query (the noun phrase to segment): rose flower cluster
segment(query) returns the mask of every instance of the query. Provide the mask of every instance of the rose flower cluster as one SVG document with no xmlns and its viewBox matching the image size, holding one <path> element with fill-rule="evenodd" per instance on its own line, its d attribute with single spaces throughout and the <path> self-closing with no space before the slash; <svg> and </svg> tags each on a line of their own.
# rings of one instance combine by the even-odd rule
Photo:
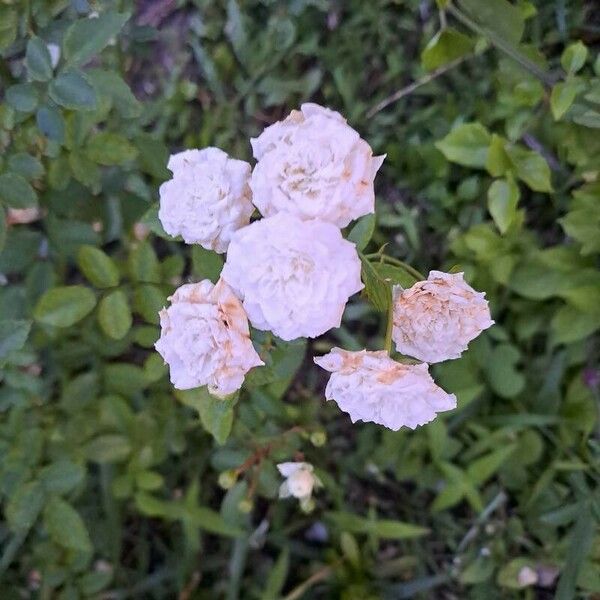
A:
<svg viewBox="0 0 600 600">
<path fill-rule="evenodd" d="M 218 284 L 206 280 L 181 286 L 170 299 L 171 305 L 160 312 L 161 336 L 155 347 L 169 365 L 172 384 L 180 390 L 206 385 L 211 393 L 223 397 L 241 388 L 246 372 L 263 363 L 251 343 L 249 323 L 256 329 L 269 331 L 284 340 L 319 336 L 340 324 L 348 299 L 363 288 L 360 259 L 355 245 L 343 237 L 341 229 L 359 217 L 374 212 L 374 178 L 383 161 L 339 113 L 314 104 L 304 104 L 285 119 L 270 126 L 251 142 L 256 165 L 235 159 L 218 149 L 188 150 L 172 156 L 168 165 L 174 176 L 161 186 L 159 217 L 166 233 L 227 256 Z M 390 331 L 398 353 L 423 362 L 398 362 L 386 350 L 351 352 L 337 348 L 314 361 L 331 374 L 325 394 L 353 419 L 378 423 L 394 430 L 422 425 L 456 406 L 456 398 L 436 385 L 428 372 L 428 364 L 456 358 L 479 333 L 493 324 L 484 294 L 474 291 L 459 274 L 431 271 L 428 278 L 407 289 L 394 286 Z M 307 497 L 311 492 L 292 478 L 283 493 Z M 263 218 L 250 222 L 256 207 Z M 292 476 L 309 480 L 303 470 Z"/>
</svg>

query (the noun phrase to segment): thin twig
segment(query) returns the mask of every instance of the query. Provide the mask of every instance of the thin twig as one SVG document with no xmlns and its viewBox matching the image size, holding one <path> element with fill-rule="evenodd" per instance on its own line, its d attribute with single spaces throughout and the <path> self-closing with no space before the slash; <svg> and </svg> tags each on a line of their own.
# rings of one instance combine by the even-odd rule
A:
<svg viewBox="0 0 600 600">
<path fill-rule="evenodd" d="M 264 446 L 259 447 L 240 465 L 234 470 L 237 477 L 253 466 L 259 464 L 263 459 L 267 458 L 273 449 L 275 447 L 284 443 L 283 438 L 294 433 L 299 433 L 305 430 L 300 426 L 295 426 L 279 434 L 278 438 L 270 442 Z"/>
<path fill-rule="evenodd" d="M 328 578 L 333 573 L 334 569 L 341 561 L 339 559 L 336 563 L 324 567 L 316 572 L 306 580 L 295 588 L 288 594 L 284 598 L 283 600 L 299 600 L 307 590 L 315 584 Z"/>
<path fill-rule="evenodd" d="M 201 574 L 197 571 L 192 573 L 190 580 L 183 590 L 179 594 L 178 600 L 190 600 L 192 593 L 197 589 L 199 584 L 201 580 Z"/>
<path fill-rule="evenodd" d="M 495 511 L 507 501 L 507 496 L 504 491 L 500 491 L 485 508 L 479 516 L 476 521 L 467 532 L 457 547 L 456 554 L 461 554 L 468 545 L 477 534 L 480 528 Z"/>
<path fill-rule="evenodd" d="M 365 114 L 368 119 L 381 111 L 391 104 L 410 94 L 420 87 L 434 80 L 462 63 L 475 55 L 465 55 L 454 60 L 442 66 L 405 87 L 399 90 L 373 107 Z"/>
<path fill-rule="evenodd" d="M 446 10 L 464 25 L 475 33 L 485 38 L 492 44 L 509 56 L 537 78 L 548 87 L 552 87 L 557 81 L 556 77 L 548 73 L 534 62 L 492 31 L 478 24 L 453 5 L 449 5 Z"/>
</svg>

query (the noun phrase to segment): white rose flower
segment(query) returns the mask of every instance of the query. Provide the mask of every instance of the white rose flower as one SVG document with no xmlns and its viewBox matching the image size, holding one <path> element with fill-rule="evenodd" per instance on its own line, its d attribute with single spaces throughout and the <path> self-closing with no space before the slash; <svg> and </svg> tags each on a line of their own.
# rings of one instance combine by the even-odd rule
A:
<svg viewBox="0 0 600 600">
<path fill-rule="evenodd" d="M 220 396 L 231 394 L 241 387 L 246 373 L 253 367 L 264 364 L 256 352 L 250 339 L 247 317 L 239 301 L 225 282 L 220 281 L 215 285 L 207 279 L 198 283 L 182 285 L 169 299 L 172 305 L 160 312 L 161 336 L 154 346 L 169 365 L 171 381 L 177 389 L 189 389 L 206 385 L 211 393 Z"/>
<path fill-rule="evenodd" d="M 257 221 L 233 235 L 221 276 L 242 300 L 250 322 L 258 329 L 271 331 L 285 341 L 303 337 L 316 337 L 329 330 L 340 325 L 342 314 L 349 297 L 363 288 L 360 276 L 361 267 L 355 245 L 342 238 L 340 230 L 331 224 L 318 221 L 302 221 L 287 213 L 280 213 L 272 217 Z"/>
<path fill-rule="evenodd" d="M 421 281 L 406 290 L 397 285 L 394 289 L 393 324 L 392 337 L 399 352 L 426 362 L 433 363 L 458 358 L 467 347 L 469 342 L 494 323 L 490 316 L 490 310 L 484 294 L 476 291 L 463 280 L 463 273 L 449 274 L 438 271 L 430 271 L 427 281 Z"/>
<path fill-rule="evenodd" d="M 187 244 L 199 244 L 205 248 L 220 253 L 224 253 L 234 232 L 238 229 L 247 225 L 254 210 L 251 200 L 251 192 L 248 184 L 251 168 L 247 162 L 230 158 L 221 149 L 209 147 L 202 150 L 188 150 L 171 156 L 167 166 L 173 173 L 173 178 L 160 186 L 160 207 L 158 215 L 165 231 L 172 236 L 181 236 Z"/>
<path fill-rule="evenodd" d="M 294 111 L 285 119 L 266 128 L 260 136 L 251 140 L 254 156 L 258 161 L 253 171 L 250 185 L 253 192 L 253 202 L 264 216 L 268 217 L 280 212 L 287 212 L 305 220 L 314 218 L 332 223 L 341 229 L 360 216 L 374 212 L 374 178 L 385 157 L 374 157 L 370 147 L 339 113 L 312 103 L 302 104 L 300 111 Z"/>
<path fill-rule="evenodd" d="M 434 420 L 439 412 L 450 410 L 456 407 L 456 397 L 437 386 L 429 374 L 427 364 L 408 365 L 393 361 L 385 351 L 372 352 L 364 350 L 352 353 L 335 347 L 329 354 L 314 359 L 315 363 L 332 373 L 326 388 L 325 395 L 328 400 L 334 400 L 343 411 L 348 413 L 352 421 L 374 422 L 393 430 L 399 430 L 403 425 L 412 429 Z"/>
<path fill-rule="evenodd" d="M 301 506 L 307 509 L 311 507 L 311 497 L 314 489 L 322 486 L 322 482 L 314 473 L 313 465 L 305 462 L 287 462 L 276 465 L 281 475 L 287 479 L 280 485 L 279 494 L 279 498 L 287 498 L 292 496 L 300 500 Z"/>
</svg>

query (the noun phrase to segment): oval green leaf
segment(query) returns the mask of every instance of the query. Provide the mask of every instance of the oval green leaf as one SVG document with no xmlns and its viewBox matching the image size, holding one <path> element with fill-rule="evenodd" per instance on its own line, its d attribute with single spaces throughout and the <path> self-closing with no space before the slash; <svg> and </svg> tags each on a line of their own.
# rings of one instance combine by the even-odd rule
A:
<svg viewBox="0 0 600 600">
<path fill-rule="evenodd" d="M 34 317 L 38 322 L 55 327 L 68 327 L 78 322 L 90 313 L 94 308 L 96 304 L 96 298 L 93 292 L 89 288 L 79 285 L 52 288 L 41 297 L 36 306 L 34 312 Z"/>
<path fill-rule="evenodd" d="M 99 306 L 98 315 L 98 321 L 101 328 L 108 337 L 115 339 L 121 339 L 127 334 L 131 327 L 132 323 L 132 317 L 130 307 L 125 293 L 121 290 L 116 290 L 102 299 Z"/>
</svg>

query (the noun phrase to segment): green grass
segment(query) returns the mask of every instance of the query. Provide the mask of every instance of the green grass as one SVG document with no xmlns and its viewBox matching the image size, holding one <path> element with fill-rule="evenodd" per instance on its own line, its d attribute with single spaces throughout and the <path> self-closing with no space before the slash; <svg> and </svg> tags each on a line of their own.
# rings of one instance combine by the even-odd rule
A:
<svg viewBox="0 0 600 600">
<path fill-rule="evenodd" d="M 0 502 L 0 596 L 42 598 L 320 599 L 431 598 L 591 598 L 600 593 L 600 445 L 598 439 L 600 292 L 600 71 L 597 9 L 586 0 L 521 2 L 458 0 L 441 16 L 434 1 L 233 0 L 84 2 L 36 1 L 0 4 L 0 274 Z M 332 347 L 381 349 L 384 345 L 385 319 L 364 296 L 350 301 L 342 327 L 315 341 L 284 343 L 258 334 L 255 341 L 273 362 L 249 378 L 237 402 L 216 406 L 200 392 L 175 393 L 153 344 L 158 334 L 157 312 L 178 282 L 218 277 L 221 259 L 163 236 L 156 219 L 157 186 L 169 177 L 167 157 L 183 148 L 215 146 L 250 161 L 249 138 L 309 99 L 340 111 L 386 161 L 377 180 L 377 219 L 365 256 L 380 250 L 424 273 L 431 269 L 463 270 L 473 287 L 486 292 L 497 324 L 473 343 L 463 358 L 436 366 L 436 381 L 459 398 L 458 409 L 415 431 L 392 432 L 370 424 L 355 424 L 323 397 L 324 376 L 311 359 Z M 280 479 L 274 464 L 302 455 L 314 465 L 325 486 L 315 493 L 316 509 L 306 516 L 294 502 L 276 499 Z M 15 209 L 41 207 L 40 220 L 14 225 Z M 61 63 L 53 70 L 45 42 L 62 45 Z M 523 586 L 523 567 L 534 569 L 537 585 Z M 102 15 L 95 23 L 84 18 L 92 8 Z"/>
</svg>

